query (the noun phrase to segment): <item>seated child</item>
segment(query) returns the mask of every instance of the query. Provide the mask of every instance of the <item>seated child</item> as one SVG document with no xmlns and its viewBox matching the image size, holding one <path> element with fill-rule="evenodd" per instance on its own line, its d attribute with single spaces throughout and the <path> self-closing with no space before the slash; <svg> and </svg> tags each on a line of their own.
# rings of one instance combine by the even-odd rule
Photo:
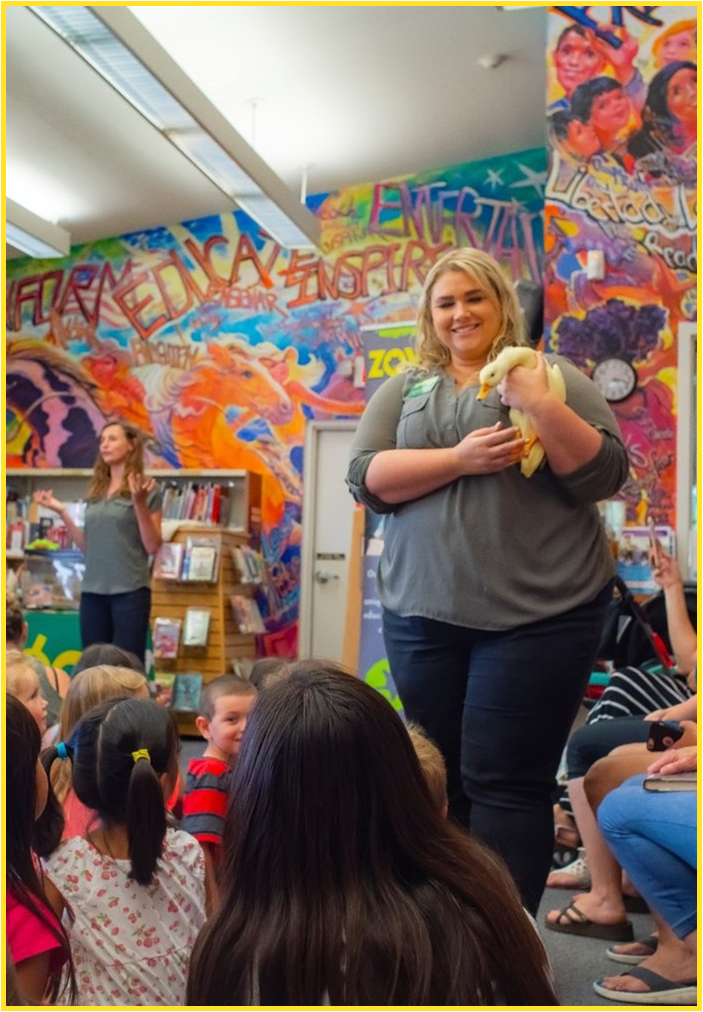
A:
<svg viewBox="0 0 703 1012">
<path fill-rule="evenodd" d="M 16 652 L 6 654 L 6 684 L 7 692 L 25 706 L 32 716 L 38 726 L 40 735 L 44 735 L 47 729 L 47 702 L 42 695 L 39 677 L 35 669 L 25 656 Z"/>
<path fill-rule="evenodd" d="M 196 719 L 196 726 L 207 743 L 203 756 L 190 761 L 187 777 L 182 827 L 199 840 L 216 869 L 219 863 L 222 828 L 227 802 L 230 775 L 239 753 L 240 746 L 249 713 L 258 691 L 250 682 L 235 675 L 224 675 L 205 684 L 201 693 L 200 712 Z"/>
</svg>

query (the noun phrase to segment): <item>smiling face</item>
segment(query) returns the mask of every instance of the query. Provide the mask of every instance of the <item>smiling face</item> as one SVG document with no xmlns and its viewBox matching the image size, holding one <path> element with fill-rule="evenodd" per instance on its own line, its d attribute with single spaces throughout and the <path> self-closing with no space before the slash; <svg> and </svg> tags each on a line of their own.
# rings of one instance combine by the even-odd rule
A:
<svg viewBox="0 0 703 1012">
<path fill-rule="evenodd" d="M 693 125 L 697 125 L 697 72 L 690 68 L 682 68 L 673 75 L 667 86 L 667 103 L 670 113 L 682 122 Z"/>
<path fill-rule="evenodd" d="M 576 32 L 570 31 L 563 35 L 554 56 L 557 78 L 567 95 L 571 95 L 575 88 L 600 74 L 604 66 L 604 58 L 594 47 L 590 40 Z"/>
<path fill-rule="evenodd" d="M 483 287 L 473 275 L 457 270 L 449 270 L 439 276 L 434 285 L 431 295 L 431 308 L 432 322 L 439 341 L 448 348 L 453 364 L 470 365 L 480 368 L 484 364 L 496 338 L 500 334 L 502 327 L 501 313 L 494 296 Z"/>
<path fill-rule="evenodd" d="M 116 423 L 105 427 L 100 434 L 99 453 L 104 462 L 110 466 L 123 463 L 126 459 L 132 447 L 131 443 L 124 430 L 120 424 Z"/>
<path fill-rule="evenodd" d="M 238 756 L 243 735 L 249 714 L 256 697 L 252 695 L 221 695 L 214 700 L 214 712 L 212 718 L 198 717 L 196 721 L 198 728 L 208 744 L 205 755 L 223 760 L 230 763 Z"/>
<path fill-rule="evenodd" d="M 631 112 L 629 100 L 620 86 L 599 95 L 593 100 L 589 122 L 601 136 L 613 135 L 627 126 Z"/>
</svg>

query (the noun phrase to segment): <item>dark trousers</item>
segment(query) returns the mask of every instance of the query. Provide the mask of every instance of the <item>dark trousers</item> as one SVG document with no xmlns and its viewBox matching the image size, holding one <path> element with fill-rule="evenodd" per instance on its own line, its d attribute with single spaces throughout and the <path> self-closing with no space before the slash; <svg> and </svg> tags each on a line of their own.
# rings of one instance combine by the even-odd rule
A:
<svg viewBox="0 0 703 1012">
<path fill-rule="evenodd" d="M 80 604 L 80 624 L 83 649 L 94 643 L 112 643 L 137 655 L 144 664 L 151 603 L 151 592 L 149 587 L 143 587 L 131 592 L 115 594 L 82 593 Z"/>
<path fill-rule="evenodd" d="M 551 618 L 503 632 L 476 630 L 418 617 L 400 617 L 384 609 L 383 630 L 391 671 L 408 719 L 418 722 L 441 748 L 447 764 L 450 814 L 504 859 L 521 892 L 524 904 L 533 914 L 537 910 L 551 862 L 553 846 L 552 798 L 559 761 L 590 675 L 600 636 L 606 606 L 613 596 L 610 582 L 593 601 Z"/>
</svg>

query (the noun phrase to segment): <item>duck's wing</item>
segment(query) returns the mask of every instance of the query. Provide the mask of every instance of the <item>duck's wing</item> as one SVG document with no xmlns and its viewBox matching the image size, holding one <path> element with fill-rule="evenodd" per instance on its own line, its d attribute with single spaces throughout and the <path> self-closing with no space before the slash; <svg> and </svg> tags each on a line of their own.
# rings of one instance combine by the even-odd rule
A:
<svg viewBox="0 0 703 1012">
<path fill-rule="evenodd" d="M 564 403 L 566 402 L 566 386 L 562 371 L 557 364 L 549 364 L 547 369 L 549 390 L 553 393 Z"/>
</svg>

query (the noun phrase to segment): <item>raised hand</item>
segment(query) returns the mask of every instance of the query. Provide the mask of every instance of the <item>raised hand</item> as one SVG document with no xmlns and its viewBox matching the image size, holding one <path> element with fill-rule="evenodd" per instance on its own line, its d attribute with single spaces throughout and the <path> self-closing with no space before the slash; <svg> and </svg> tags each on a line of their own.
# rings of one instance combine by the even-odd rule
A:
<svg viewBox="0 0 703 1012">
<path fill-rule="evenodd" d="M 132 499 L 136 503 L 145 503 L 149 495 L 154 488 L 156 483 L 154 478 L 150 478 L 146 476 L 137 474 L 130 472 L 128 475 L 128 482 Z"/>
<path fill-rule="evenodd" d="M 52 489 L 39 489 L 33 493 L 33 501 L 38 504 L 51 510 L 60 515 L 64 509 L 64 504 L 54 496 Z"/>
</svg>

